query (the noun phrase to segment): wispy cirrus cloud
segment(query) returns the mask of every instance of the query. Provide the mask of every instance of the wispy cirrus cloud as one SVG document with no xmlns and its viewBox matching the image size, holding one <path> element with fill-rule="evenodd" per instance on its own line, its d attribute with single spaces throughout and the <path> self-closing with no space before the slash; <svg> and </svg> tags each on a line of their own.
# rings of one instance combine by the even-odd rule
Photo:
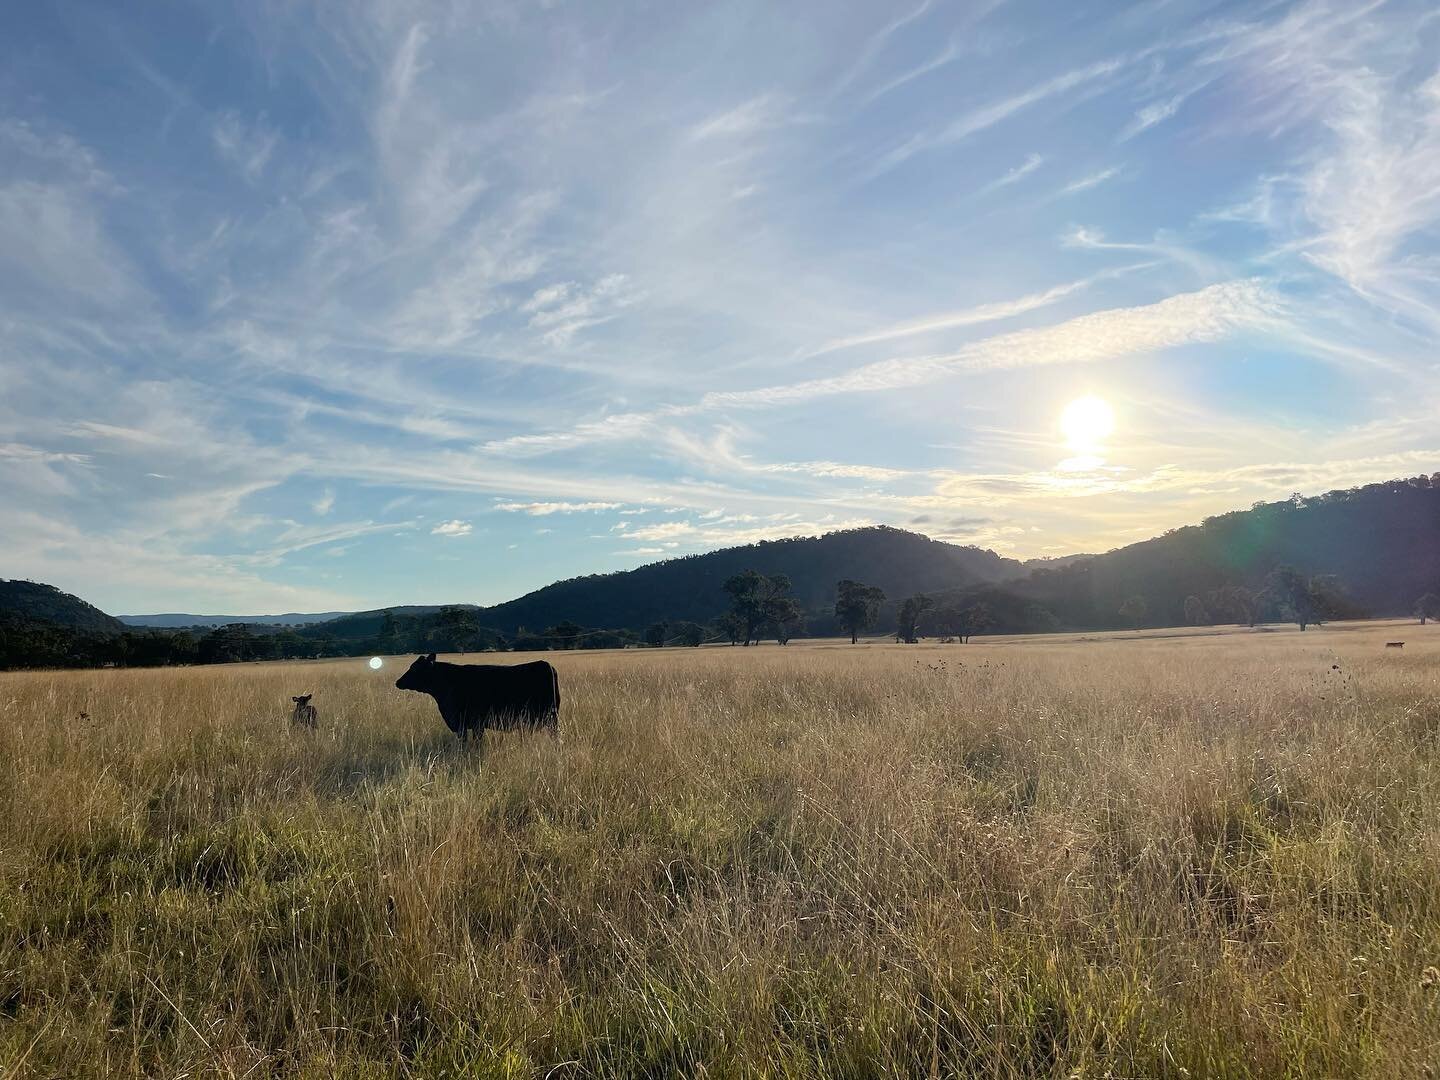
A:
<svg viewBox="0 0 1440 1080">
<path fill-rule="evenodd" d="M 945 376 L 970 371 L 1096 362 L 1216 340 L 1243 329 L 1275 325 L 1281 311 L 1278 299 L 1260 282 L 1251 280 L 1220 284 L 1146 305 L 1095 312 L 1048 327 L 996 335 L 947 354 L 885 360 L 868 364 L 838 376 L 752 390 L 711 393 L 702 400 L 709 407 L 761 406 L 847 393 L 869 392 L 923 385 Z"/>
<path fill-rule="evenodd" d="M 1123 128 L 1118 137 L 1118 141 L 1126 141 L 1147 130 L 1175 116 L 1189 95 L 1185 94 L 1178 94 L 1164 100 L 1153 102 L 1137 110 L 1131 121 Z"/>
<path fill-rule="evenodd" d="M 880 482 L 900 479 L 910 474 L 905 470 L 862 464 L 850 464 L 831 461 L 769 463 L 758 467 L 762 471 L 774 473 L 788 473 L 827 478 L 857 479 Z"/>
<path fill-rule="evenodd" d="M 621 503 L 594 501 L 582 502 L 551 501 L 527 502 L 499 502 L 493 508 L 500 511 L 522 513 L 532 516 L 548 516 L 554 514 L 568 514 L 620 509 Z"/>
<path fill-rule="evenodd" d="M 254 183 L 261 177 L 279 142 L 279 133 L 267 126 L 263 117 L 247 122 L 234 111 L 227 111 L 217 120 L 212 129 L 212 138 L 217 151 L 224 159 L 238 167 L 247 182 Z"/>
<path fill-rule="evenodd" d="M 624 274 L 612 273 L 603 277 L 588 289 L 573 282 L 564 282 L 540 288 L 519 309 L 528 314 L 530 326 L 540 332 L 541 340 L 551 346 L 567 346 L 581 331 L 617 318 L 623 309 L 637 302 L 641 298 Z"/>
<path fill-rule="evenodd" d="M 938 331 L 968 327 L 1012 318 L 1045 308 L 1091 285 L 1094 279 L 1086 279 L 1060 285 L 1013 300 L 994 302 L 956 311 L 936 314 L 920 319 L 829 342 L 807 355 L 811 358 L 842 349 L 885 342 Z"/>
<path fill-rule="evenodd" d="M 690 141 L 702 141 L 716 139 L 741 138 L 782 126 L 795 120 L 786 113 L 785 104 L 775 94 L 765 93 L 711 116 L 692 127 L 689 132 Z"/>
<path fill-rule="evenodd" d="M 1045 163 L 1045 157 L 1040 154 L 1031 152 L 1021 164 L 1010 169 L 999 177 L 977 190 L 977 195 L 986 195 L 1015 183 L 1039 169 Z"/>
<path fill-rule="evenodd" d="M 1337 78 L 1337 103 L 1326 121 L 1335 138 L 1332 152 L 1320 158 L 1302 180 L 1302 206 L 1316 233 L 1301 244 L 1308 260 L 1339 278 L 1361 294 L 1400 313 L 1424 318 L 1432 327 L 1440 327 L 1440 294 L 1433 260 L 1405 253 L 1406 244 L 1440 226 L 1440 75 L 1438 71 L 1416 87 L 1405 89 L 1394 79 L 1357 71 Z"/>
<path fill-rule="evenodd" d="M 835 86 L 832 93 L 837 93 L 843 90 L 862 74 L 869 70 L 891 39 L 905 28 L 923 18 L 934 7 L 934 0 L 922 0 L 919 5 L 884 24 L 866 40 L 858 55 Z"/>
<path fill-rule="evenodd" d="M 1084 176 L 1066 185 L 1056 194 L 1061 197 L 1071 195 L 1097 187 L 1121 175 L 1122 169 L 1118 166 L 1113 166 Z"/>
<path fill-rule="evenodd" d="M 884 82 L 864 96 L 865 103 L 873 102 L 890 93 L 952 63 L 962 55 L 962 50 L 958 42 L 951 41 L 935 55 L 916 66 Z"/>
<path fill-rule="evenodd" d="M 899 166 L 917 154 L 959 142 L 996 125 L 1016 114 L 1037 104 L 1115 74 L 1124 66 L 1121 59 L 1108 59 L 1068 71 L 1040 82 L 1020 92 L 971 109 L 937 130 L 917 134 L 880 157 L 867 174 L 872 179 Z"/>
</svg>

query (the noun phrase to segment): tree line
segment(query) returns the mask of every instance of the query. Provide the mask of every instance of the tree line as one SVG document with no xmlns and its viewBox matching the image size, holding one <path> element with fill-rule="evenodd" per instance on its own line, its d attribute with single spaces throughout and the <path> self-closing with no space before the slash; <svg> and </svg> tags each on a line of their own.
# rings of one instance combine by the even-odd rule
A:
<svg viewBox="0 0 1440 1080">
<path fill-rule="evenodd" d="M 483 626 L 475 609 L 455 605 L 424 616 L 382 611 L 374 634 L 339 636 L 325 624 L 273 627 L 239 623 L 203 630 L 131 629 L 117 633 L 68 627 L 23 614 L 0 617 L 0 670 L 23 668 L 139 667 L 433 652 L 452 653 L 720 645 L 750 646 L 769 639 L 784 645 L 819 621 L 821 634 L 836 627 L 855 641 L 878 628 L 887 598 L 882 588 L 847 578 L 836 583 L 832 605 L 808 618 L 785 575 L 747 570 L 727 578 L 721 588 L 729 607 L 712 623 L 661 620 L 643 628 L 587 628 L 567 620 L 535 632 L 520 628 L 510 636 Z M 1277 566 L 1258 590 L 1232 583 L 1183 599 L 1184 622 L 1193 626 L 1290 621 L 1303 630 L 1333 619 L 1363 616 L 1334 574 L 1307 575 L 1290 566 Z M 1028 633 L 1061 630 L 1061 620 L 1042 605 L 1024 601 L 995 586 L 955 595 L 912 594 L 894 606 L 894 625 L 884 632 L 899 642 L 913 643 L 925 638 L 964 643 L 988 631 Z M 1115 612 L 1132 630 L 1147 626 L 1151 607 L 1145 595 L 1133 594 Z M 1440 592 L 1428 591 L 1416 599 L 1411 610 L 1421 623 L 1440 618 Z"/>
</svg>

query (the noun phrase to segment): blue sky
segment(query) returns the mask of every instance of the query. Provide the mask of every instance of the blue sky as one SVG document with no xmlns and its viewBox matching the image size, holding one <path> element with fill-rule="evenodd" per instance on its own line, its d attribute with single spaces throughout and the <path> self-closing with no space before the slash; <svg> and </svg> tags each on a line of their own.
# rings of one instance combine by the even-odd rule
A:
<svg viewBox="0 0 1440 1080">
<path fill-rule="evenodd" d="M 559 578 L 762 538 L 884 522 L 1022 557 L 1103 550 L 1256 501 L 1440 469 L 1440 14 L 1431 3 L 642 3 L 55 3 L 0 11 L 0 576 L 48 580 L 114 611 L 273 612 L 448 601 L 496 602 Z M 1066 404 L 1092 396 L 1110 405 L 1114 431 L 1064 432 Z"/>
</svg>

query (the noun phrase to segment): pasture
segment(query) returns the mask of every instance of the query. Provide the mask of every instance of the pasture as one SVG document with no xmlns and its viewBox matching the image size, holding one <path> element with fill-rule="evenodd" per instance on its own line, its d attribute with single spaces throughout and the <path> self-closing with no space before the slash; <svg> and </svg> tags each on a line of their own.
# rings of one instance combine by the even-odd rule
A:
<svg viewBox="0 0 1440 1080">
<path fill-rule="evenodd" d="M 1440 1057 L 1440 627 L 1373 623 L 1318 628 L 975 640 L 971 645 L 828 644 L 553 654 L 563 697 L 560 734 L 494 733 L 466 749 L 444 729 L 431 699 L 393 689 L 408 657 L 371 672 L 362 661 L 0 675 L 0 1076 L 987 1076 L 1424 1076 Z M 314 693 L 315 731 L 290 728 L 291 696 Z"/>
</svg>

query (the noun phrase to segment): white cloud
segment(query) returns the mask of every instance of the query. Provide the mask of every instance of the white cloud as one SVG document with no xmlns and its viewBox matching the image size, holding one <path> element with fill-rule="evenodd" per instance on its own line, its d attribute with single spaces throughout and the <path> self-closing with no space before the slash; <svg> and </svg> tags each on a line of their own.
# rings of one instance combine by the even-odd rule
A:
<svg viewBox="0 0 1440 1080">
<path fill-rule="evenodd" d="M 863 334 L 831 341 L 808 356 L 813 357 L 841 349 L 887 341 L 936 331 L 960 328 L 1013 318 L 1048 306 L 1093 284 L 1094 278 L 1067 283 L 1012 300 L 983 304 L 962 310 L 931 315 L 915 321 L 893 325 Z"/>
<path fill-rule="evenodd" d="M 1040 168 L 1046 160 L 1044 156 L 1037 153 L 1030 153 L 1021 164 L 1009 170 L 1001 176 L 985 185 L 977 191 L 977 195 L 984 195 L 1008 186 L 1017 182 Z"/>
<path fill-rule="evenodd" d="M 786 122 L 780 103 L 772 94 L 759 95 L 739 105 L 710 117 L 691 128 L 689 137 L 693 142 L 719 138 L 740 138 L 779 126 Z"/>
<path fill-rule="evenodd" d="M 941 51 L 931 58 L 880 85 L 866 96 L 864 100 L 868 104 L 891 92 L 951 63 L 961 55 L 961 49 L 955 41 L 951 41 Z"/>
<path fill-rule="evenodd" d="M 900 479 L 910 475 L 910 471 L 883 467 L 822 461 L 775 463 L 759 466 L 760 471 L 776 473 L 796 473 L 822 478 L 860 479 L 880 482 Z"/>
<path fill-rule="evenodd" d="M 318 498 L 311 504 L 311 508 L 314 513 L 320 516 L 328 515 L 335 503 L 336 494 L 332 488 L 326 488 Z"/>
<path fill-rule="evenodd" d="M 468 522 L 456 519 L 443 522 L 435 525 L 431 530 L 431 534 L 450 537 L 462 537 L 470 535 L 473 531 L 473 525 Z"/>
<path fill-rule="evenodd" d="M 849 68 L 831 92 L 838 93 L 850 84 L 873 64 L 891 38 L 906 26 L 923 17 L 933 7 L 933 0 L 923 0 L 918 6 L 907 13 L 897 17 L 884 25 L 875 33 L 869 37 L 856 60 Z"/>
<path fill-rule="evenodd" d="M 1180 94 L 1165 100 L 1154 102 L 1139 109 L 1132 120 L 1120 133 L 1119 140 L 1124 141 L 1175 116 L 1188 95 Z"/>
<path fill-rule="evenodd" d="M 541 332 L 541 341 L 556 348 L 567 346 L 580 331 L 608 322 L 618 317 L 622 310 L 638 302 L 642 297 L 630 284 L 626 274 L 612 273 L 601 278 L 587 291 L 572 281 L 539 288 L 520 308 L 530 314 L 529 326 Z"/>
<path fill-rule="evenodd" d="M 1432 327 L 1440 327 L 1440 296 L 1434 265 L 1405 254 L 1407 241 L 1440 226 L 1440 73 L 1410 92 L 1399 89 L 1393 79 L 1361 70 L 1336 77 L 1336 105 L 1325 121 L 1335 136 L 1334 148 L 1320 155 L 1302 182 L 1303 207 L 1316 232 L 1305 245 L 1306 256 L 1316 265 L 1343 280 L 1358 292 L 1393 310 L 1426 318 Z"/>
<path fill-rule="evenodd" d="M 1062 188 L 1058 194 L 1064 196 L 1073 194 L 1096 187 L 1121 174 L 1121 168 L 1117 166 L 1105 169 L 1078 179 Z"/>
<path fill-rule="evenodd" d="M 1088 83 L 1103 79 L 1118 72 L 1124 64 L 1117 58 L 1081 67 L 1043 81 L 1020 92 L 966 112 L 938 131 L 916 135 L 881 157 L 869 174 L 873 178 L 898 166 L 920 152 L 955 143 L 987 129 L 1044 100 L 1075 90 Z"/>
<path fill-rule="evenodd" d="M 127 614 L 159 610 L 224 611 L 244 614 L 352 607 L 355 597 L 327 589 L 273 582 L 256 574 L 253 558 L 191 552 L 167 536 L 139 536 L 132 532 L 98 533 L 28 510 L 14 510 L 0 517 L 0 556 L 18 572 L 99 602 L 103 609 Z M 120 606 L 105 599 L 123 595 L 137 601 Z"/>
<path fill-rule="evenodd" d="M 414 527 L 410 522 L 390 523 L 361 522 L 320 526 L 313 526 L 291 521 L 271 543 L 246 558 L 258 565 L 275 565 L 286 556 L 305 549 L 333 544 L 365 536 L 408 530 Z"/>
<path fill-rule="evenodd" d="M 212 140 L 221 157 L 237 166 L 247 181 L 253 184 L 260 179 L 279 141 L 279 134 L 268 127 L 262 117 L 248 124 L 237 113 L 230 111 L 221 115 L 212 128 Z"/>
<path fill-rule="evenodd" d="M 621 503 L 596 501 L 580 502 L 554 501 L 556 502 L 498 502 L 494 508 L 499 511 L 524 513 L 533 516 L 546 516 L 559 513 L 564 514 L 583 512 L 589 512 L 620 509 Z"/>
<path fill-rule="evenodd" d="M 1219 339 L 1239 330 L 1274 326 L 1279 313 L 1278 299 L 1259 281 L 1247 280 L 1214 285 L 1196 292 L 1176 295 L 1150 305 L 1099 311 L 1047 327 L 998 335 L 967 345 L 953 353 L 880 361 L 834 377 L 744 391 L 708 393 L 703 404 L 711 408 L 774 405 L 842 393 L 869 392 L 921 385 L 952 374 L 970 371 L 1061 364 L 1092 363 Z"/>
<path fill-rule="evenodd" d="M 480 449 L 488 453 L 519 456 L 562 450 L 593 442 L 627 438 L 638 435 L 651 427 L 657 417 L 664 414 L 662 410 L 656 414 L 642 413 L 613 414 L 600 420 L 580 424 L 568 431 L 513 436 L 484 443 Z"/>
<path fill-rule="evenodd" d="M 688 521 L 668 521 L 632 528 L 626 535 L 634 539 L 655 541 L 672 539 L 689 535 L 697 532 L 696 527 Z"/>
</svg>

